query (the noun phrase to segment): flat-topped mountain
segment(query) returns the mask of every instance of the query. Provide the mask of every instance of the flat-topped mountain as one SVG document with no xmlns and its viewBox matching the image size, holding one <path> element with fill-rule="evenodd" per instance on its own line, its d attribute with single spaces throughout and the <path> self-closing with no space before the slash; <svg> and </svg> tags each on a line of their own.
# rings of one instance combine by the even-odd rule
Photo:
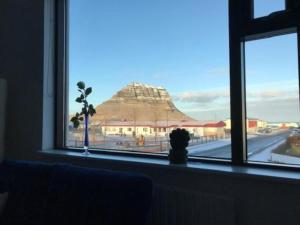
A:
<svg viewBox="0 0 300 225">
<path fill-rule="evenodd" d="M 150 85 L 138 83 L 131 83 L 119 91 L 110 99 L 97 106 L 96 109 L 97 113 L 92 117 L 92 121 L 97 121 L 101 122 L 110 121 L 180 121 L 195 121 L 194 119 L 186 115 L 176 108 L 169 94 L 165 88 L 161 87 L 155 87 Z"/>
<path fill-rule="evenodd" d="M 116 93 L 110 100 L 111 101 L 116 101 L 120 102 L 121 101 L 128 102 L 133 101 L 138 102 L 146 102 L 144 101 L 156 102 L 171 101 L 171 99 L 168 93 L 165 88 L 161 87 L 155 87 L 150 85 L 138 83 L 133 83 L 128 85 L 121 90 Z"/>
</svg>

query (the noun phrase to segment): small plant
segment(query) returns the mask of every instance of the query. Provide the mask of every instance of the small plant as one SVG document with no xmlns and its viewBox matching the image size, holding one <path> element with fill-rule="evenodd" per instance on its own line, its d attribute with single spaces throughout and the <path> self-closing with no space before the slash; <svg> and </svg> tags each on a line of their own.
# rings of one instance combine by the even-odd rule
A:
<svg viewBox="0 0 300 225">
<path fill-rule="evenodd" d="M 77 112 L 71 119 L 71 123 L 72 121 L 73 123 L 74 128 L 78 128 L 80 124 L 80 121 L 82 121 L 86 118 L 83 117 L 88 117 L 90 114 L 91 118 L 96 112 L 93 105 L 88 103 L 87 98 L 92 92 L 92 88 L 91 87 L 85 88 L 85 83 L 82 81 L 81 81 L 77 83 L 78 91 L 81 93 L 79 97 L 77 97 L 75 101 L 79 103 L 83 103 L 83 107 L 80 113 Z"/>
<path fill-rule="evenodd" d="M 170 144 L 172 148 L 169 153 L 169 159 L 171 163 L 181 164 L 182 163 L 186 163 L 187 161 L 187 152 L 186 148 L 188 145 L 190 138 L 189 132 L 184 129 L 178 129 L 172 131 L 169 136 L 170 136 Z"/>
<path fill-rule="evenodd" d="M 92 88 L 91 87 L 85 88 L 85 82 L 81 81 L 77 83 L 78 91 L 80 92 L 80 96 L 76 98 L 76 102 L 84 104 L 80 113 L 77 112 L 71 119 L 71 121 L 73 124 L 74 128 L 78 128 L 80 124 L 80 120 L 85 122 L 84 131 L 84 148 L 85 152 L 83 152 L 87 155 L 89 154 L 88 150 L 89 146 L 88 124 L 88 120 L 89 116 L 93 116 L 96 112 L 93 105 L 88 103 L 87 98 L 92 92 Z"/>
</svg>

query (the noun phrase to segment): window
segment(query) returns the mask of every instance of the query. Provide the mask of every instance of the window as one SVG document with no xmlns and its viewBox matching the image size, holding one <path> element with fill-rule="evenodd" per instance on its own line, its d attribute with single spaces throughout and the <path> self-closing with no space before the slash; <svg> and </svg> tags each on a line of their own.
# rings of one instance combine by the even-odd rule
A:
<svg viewBox="0 0 300 225">
<path fill-rule="evenodd" d="M 68 87 L 69 115 L 73 115 L 81 109 L 81 105 L 74 101 L 78 94 L 76 83 L 81 80 L 94 89 L 89 102 L 95 105 L 97 112 L 95 116 L 90 119 L 90 127 L 97 123 L 103 131 L 109 126 L 122 127 L 131 126 L 125 129 L 125 135 L 121 132 L 102 132 L 92 129 L 89 134 L 94 150 L 103 149 L 157 153 L 166 154 L 169 149 L 169 134 L 172 129 L 183 128 L 190 131 L 191 137 L 190 155 L 207 157 L 231 159 L 230 133 L 225 134 L 225 125 L 230 123 L 229 64 L 228 18 L 228 0 L 208 0 L 203 1 L 187 0 L 174 1 L 170 0 L 139 1 L 131 0 L 126 1 L 90 0 L 85 1 L 77 0 L 69 0 L 68 15 L 68 46 L 69 52 L 68 67 L 69 83 Z M 66 146 L 71 148 L 79 143 L 75 138 L 73 129 L 69 129 L 67 139 Z M 120 146 L 120 142 L 130 142 L 130 148 Z M 144 146 L 135 140 L 142 137 L 146 140 Z M 155 132 L 146 132 L 153 127 Z"/>
<path fill-rule="evenodd" d="M 297 146 L 298 129 L 300 120 L 298 64 L 297 41 L 297 34 L 287 34 L 265 39 L 246 42 L 245 47 L 246 75 L 247 119 L 247 132 L 248 136 L 247 145 L 248 161 L 254 161 L 280 163 L 295 163 L 300 164 L 300 153 Z M 299 157 L 299 161 L 295 160 Z"/>
<path fill-rule="evenodd" d="M 232 109 L 235 108 L 235 112 L 232 115 L 234 121 L 232 127 L 233 163 L 240 164 L 259 162 L 285 165 L 298 164 L 294 162 L 298 156 L 289 154 L 295 151 L 293 145 L 297 145 L 297 138 L 298 134 L 293 129 L 297 130 L 299 119 L 299 104 L 297 99 L 299 99 L 299 35 L 297 32 L 298 22 L 295 15 L 300 13 L 295 6 L 293 1 L 285 1 L 288 7 L 288 11 L 283 11 L 279 14 L 275 14 L 262 20 L 253 20 L 251 10 L 252 2 L 242 2 L 235 9 L 232 4 L 230 19 L 231 27 L 231 43 L 230 47 L 231 55 L 231 93 Z M 242 23 L 235 22 L 242 19 Z M 287 106 L 282 106 L 283 102 Z M 270 7 L 269 3 L 266 7 Z"/>
<path fill-rule="evenodd" d="M 59 38 L 60 44 L 67 39 L 66 52 L 61 51 L 59 59 L 65 59 L 67 84 L 65 101 L 57 100 L 60 107 L 66 109 L 60 118 L 64 118 L 67 124 L 62 128 L 58 121 L 58 146 L 67 148 L 82 147 L 83 129 L 73 129 L 68 118 L 81 108 L 74 100 L 77 96 L 76 83 L 82 80 L 94 89 L 89 101 L 96 106 L 97 113 L 90 121 L 90 134 L 94 151 L 106 150 L 130 153 L 148 153 L 166 156 L 169 148 L 168 141 L 169 133 L 176 128 L 184 128 L 190 132 L 189 157 L 193 159 L 207 159 L 231 161 L 235 165 L 242 165 L 260 162 L 282 165 L 300 164 L 295 162 L 297 156 L 290 149 L 297 151 L 299 114 L 299 19 L 299 4 L 297 0 L 275 1 L 206 0 L 202 1 L 188 0 L 182 1 L 161 0 L 147 1 L 69 0 L 67 7 L 67 23 L 58 27 L 58 31 L 64 30 L 66 37 Z M 280 142 L 274 142 L 278 133 L 275 126 L 285 127 L 282 150 L 275 148 Z M 258 153 L 267 155 L 267 158 L 257 158 Z M 279 160 L 277 156 L 281 154 L 286 160 Z M 58 82 L 63 83 L 60 77 Z"/>
</svg>

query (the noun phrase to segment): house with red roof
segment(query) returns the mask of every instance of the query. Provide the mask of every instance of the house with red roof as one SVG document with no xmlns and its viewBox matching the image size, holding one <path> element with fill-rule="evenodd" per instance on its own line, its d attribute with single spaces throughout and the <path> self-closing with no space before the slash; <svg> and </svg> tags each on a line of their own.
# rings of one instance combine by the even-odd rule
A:
<svg viewBox="0 0 300 225">
<path fill-rule="evenodd" d="M 222 121 L 218 122 L 202 123 L 198 121 L 107 121 L 98 124 L 101 130 L 101 133 L 105 135 L 122 135 L 137 136 L 141 135 L 146 136 L 166 136 L 175 129 L 179 128 L 186 129 L 191 135 L 195 137 L 212 136 L 219 138 L 225 137 L 225 128 L 226 124 Z"/>
</svg>

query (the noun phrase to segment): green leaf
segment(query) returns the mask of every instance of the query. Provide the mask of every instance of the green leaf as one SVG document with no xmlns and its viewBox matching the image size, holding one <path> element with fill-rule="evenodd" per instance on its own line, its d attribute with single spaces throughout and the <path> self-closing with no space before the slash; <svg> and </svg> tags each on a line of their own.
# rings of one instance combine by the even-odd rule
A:
<svg viewBox="0 0 300 225">
<path fill-rule="evenodd" d="M 82 90 L 85 89 L 85 83 L 82 81 L 81 81 L 77 83 L 78 88 Z"/>
<path fill-rule="evenodd" d="M 85 90 L 85 95 L 87 96 L 92 93 L 92 88 L 90 87 Z"/>
<path fill-rule="evenodd" d="M 79 120 L 82 121 L 85 119 L 83 117 L 79 117 Z"/>
<path fill-rule="evenodd" d="M 73 122 L 78 119 L 76 117 L 72 117 L 70 121 Z"/>
<path fill-rule="evenodd" d="M 76 118 L 78 118 L 80 114 L 78 113 L 76 113 Z"/>
<path fill-rule="evenodd" d="M 82 100 L 79 96 L 78 99 L 77 97 L 75 101 L 79 103 L 82 103 Z"/>
<path fill-rule="evenodd" d="M 81 94 L 80 97 L 82 100 L 85 98 L 83 94 Z"/>
<path fill-rule="evenodd" d="M 91 103 L 88 107 L 90 108 L 88 109 L 93 109 L 94 108 L 92 104 Z"/>
<path fill-rule="evenodd" d="M 81 123 L 77 120 L 76 119 L 73 123 L 74 128 L 78 128 L 80 124 Z"/>
<path fill-rule="evenodd" d="M 92 108 L 89 108 L 88 112 L 90 116 L 93 116 L 96 112 L 96 110 L 95 110 L 92 105 L 89 106 L 92 106 Z"/>
<path fill-rule="evenodd" d="M 87 113 L 87 109 L 85 108 L 86 107 L 82 108 L 82 113 L 85 114 Z"/>
</svg>

